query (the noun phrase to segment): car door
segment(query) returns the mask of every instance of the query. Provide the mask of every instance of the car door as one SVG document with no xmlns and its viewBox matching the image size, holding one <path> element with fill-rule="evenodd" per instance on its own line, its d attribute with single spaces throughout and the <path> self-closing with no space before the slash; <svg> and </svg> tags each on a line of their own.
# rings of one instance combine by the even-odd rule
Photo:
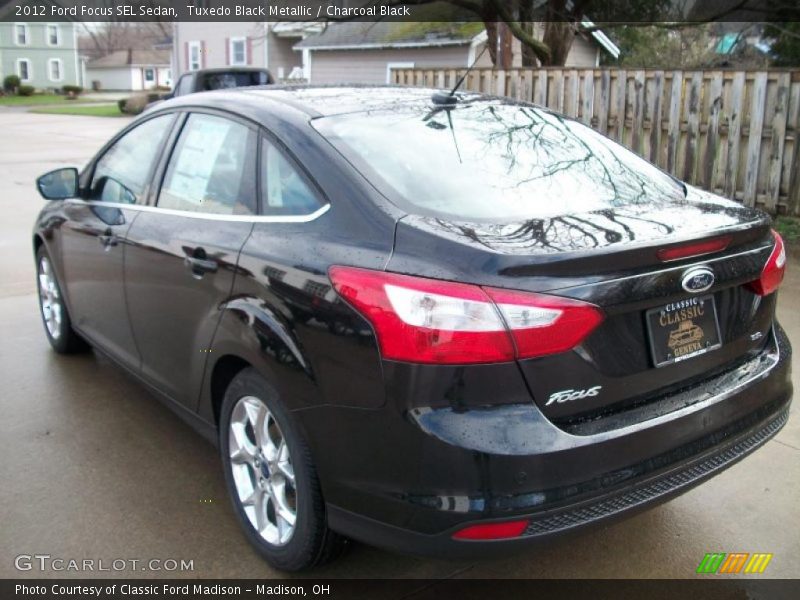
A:
<svg viewBox="0 0 800 600">
<path fill-rule="evenodd" d="M 123 269 L 127 231 L 146 201 L 154 168 L 176 116 L 169 114 L 146 120 L 125 132 L 104 149 L 83 175 L 82 197 L 64 204 L 65 219 L 60 228 L 61 257 L 64 283 L 74 327 L 95 344 L 130 368 L 138 368 L 139 359 L 128 319 L 123 287 Z"/>
<path fill-rule="evenodd" d="M 256 178 L 257 130 L 247 123 L 219 113 L 193 112 L 187 116 L 171 154 L 160 169 L 161 185 L 152 209 L 139 215 L 128 231 L 125 268 L 126 294 L 130 318 L 142 360 L 142 373 L 148 381 L 175 400 L 190 407 L 195 406 L 207 357 L 214 350 L 210 346 L 220 315 L 219 307 L 230 295 L 240 250 L 251 231 L 256 210 Z"/>
</svg>

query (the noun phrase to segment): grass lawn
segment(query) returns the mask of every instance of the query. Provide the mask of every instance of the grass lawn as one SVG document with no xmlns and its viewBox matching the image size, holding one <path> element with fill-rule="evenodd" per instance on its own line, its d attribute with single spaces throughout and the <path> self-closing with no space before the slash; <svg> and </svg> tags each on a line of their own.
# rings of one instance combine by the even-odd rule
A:
<svg viewBox="0 0 800 600">
<path fill-rule="evenodd" d="M 80 115 L 87 116 L 114 117 L 118 117 L 125 116 L 120 111 L 117 104 L 89 105 L 86 104 L 82 105 L 54 106 L 35 108 L 30 111 L 35 113 L 46 114 Z"/>
<path fill-rule="evenodd" d="M 74 100 L 67 100 L 66 96 L 53 94 L 35 94 L 31 96 L 0 96 L 0 106 L 28 106 L 51 105 L 61 105 L 93 102 L 90 100 L 83 100 L 80 97 Z"/>
<path fill-rule="evenodd" d="M 787 216 L 779 216 L 775 221 L 775 228 L 787 242 L 795 243 L 800 242 L 800 219 Z"/>
<path fill-rule="evenodd" d="M 0 97 L 0 106 L 22 106 L 48 104 L 62 104 L 68 101 L 62 96 L 51 94 L 37 94 L 30 96 L 4 96 Z"/>
</svg>

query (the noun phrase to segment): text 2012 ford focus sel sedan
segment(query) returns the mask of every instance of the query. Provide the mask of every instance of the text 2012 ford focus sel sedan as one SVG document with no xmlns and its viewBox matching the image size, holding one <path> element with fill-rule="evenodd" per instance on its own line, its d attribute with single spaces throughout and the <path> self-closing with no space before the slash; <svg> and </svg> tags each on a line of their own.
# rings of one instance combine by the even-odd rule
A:
<svg viewBox="0 0 800 600">
<path fill-rule="evenodd" d="M 42 314 L 49 342 L 60 353 L 93 346 L 139 378 L 218 445 L 234 509 L 250 541 L 274 566 L 291 571 L 332 558 L 349 538 L 405 552 L 446 556 L 478 555 L 517 548 L 638 510 L 682 493 L 755 450 L 785 425 L 791 396 L 789 342 L 775 319 L 776 298 L 787 260 L 782 242 L 765 214 L 682 184 L 584 125 L 532 105 L 478 95 L 386 87 L 300 87 L 211 92 L 168 101 L 140 117 L 109 142 L 81 173 L 64 168 L 40 177 L 38 189 L 48 200 L 33 231 Z"/>
</svg>

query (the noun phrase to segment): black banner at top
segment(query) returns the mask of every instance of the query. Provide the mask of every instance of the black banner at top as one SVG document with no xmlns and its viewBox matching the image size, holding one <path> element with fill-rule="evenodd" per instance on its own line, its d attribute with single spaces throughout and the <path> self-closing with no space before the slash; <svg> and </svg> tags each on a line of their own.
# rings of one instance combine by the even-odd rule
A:
<svg viewBox="0 0 800 600">
<path fill-rule="evenodd" d="M 782 21 L 800 21 L 800 3 L 796 0 L 584 0 L 580 5 L 582 14 L 576 19 L 576 2 L 558 0 L 360 0 L 0 0 L 0 21 L 10 22 L 21 21 L 45 22 L 62 21 L 96 22 L 153 21 L 169 22 L 186 21 L 338 21 L 349 20 L 372 21 L 416 21 L 453 22 L 518 20 L 523 21 L 572 21 L 588 19 L 598 24 L 603 23 L 742 21 L 751 22 Z"/>
</svg>

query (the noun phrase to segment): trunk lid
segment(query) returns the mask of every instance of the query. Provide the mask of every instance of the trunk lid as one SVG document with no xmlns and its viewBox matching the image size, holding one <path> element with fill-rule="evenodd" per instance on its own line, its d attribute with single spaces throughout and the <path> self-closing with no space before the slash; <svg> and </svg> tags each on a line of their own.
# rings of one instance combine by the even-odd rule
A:
<svg viewBox="0 0 800 600">
<path fill-rule="evenodd" d="M 386 269 L 390 271 L 563 296 L 595 304 L 605 312 L 605 321 L 573 351 L 518 362 L 534 401 L 555 423 L 572 423 L 658 399 L 743 362 L 763 348 L 769 337 L 776 294 L 761 298 L 745 286 L 759 276 L 773 246 L 766 214 L 691 188 L 687 200 L 640 204 L 551 218 L 509 223 L 463 222 L 409 214 L 398 223 L 394 253 Z M 725 238 L 727 245 L 723 251 L 666 262 L 660 259 L 657 251 L 693 241 Z M 681 284 L 689 269 L 704 267 L 713 273 L 713 284 L 701 293 L 688 292 Z M 717 340 L 720 346 L 677 362 L 656 366 L 666 352 L 687 351 L 700 341 L 715 347 Z M 716 313 L 717 332 L 713 318 L 697 316 L 696 302 L 702 298 L 703 312 Z M 648 325 L 648 312 L 665 323 Z"/>
</svg>

